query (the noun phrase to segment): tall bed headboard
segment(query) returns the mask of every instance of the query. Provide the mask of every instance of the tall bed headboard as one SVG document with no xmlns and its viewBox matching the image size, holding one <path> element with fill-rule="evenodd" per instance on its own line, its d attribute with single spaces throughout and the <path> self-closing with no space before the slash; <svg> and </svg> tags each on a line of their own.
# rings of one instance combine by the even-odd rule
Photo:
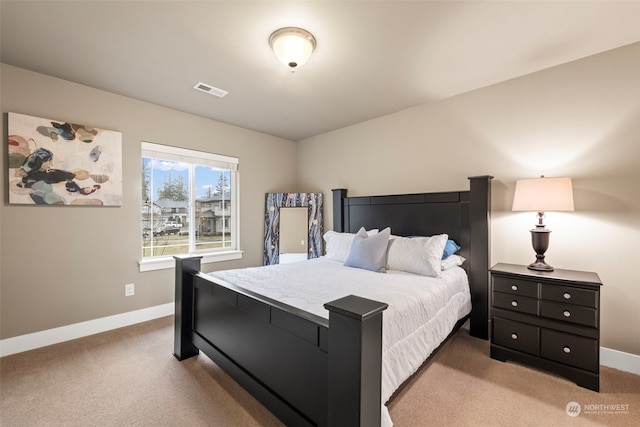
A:
<svg viewBox="0 0 640 427">
<path fill-rule="evenodd" d="M 492 176 L 470 176 L 470 190 L 460 191 L 376 196 L 347 197 L 347 189 L 333 189 L 333 230 L 340 232 L 356 232 L 361 226 L 369 229 L 390 227 L 394 235 L 406 236 L 419 235 L 425 236 L 446 233 L 461 246 L 460 254 L 467 259 L 464 266 L 469 276 L 472 302 L 472 311 L 470 317 L 470 335 L 488 340 L 488 312 L 490 233 L 491 182 Z"/>
</svg>

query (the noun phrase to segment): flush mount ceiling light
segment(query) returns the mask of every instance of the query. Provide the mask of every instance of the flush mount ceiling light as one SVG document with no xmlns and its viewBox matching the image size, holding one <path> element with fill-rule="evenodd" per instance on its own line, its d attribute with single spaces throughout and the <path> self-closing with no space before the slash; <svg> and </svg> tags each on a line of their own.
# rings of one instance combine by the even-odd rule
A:
<svg viewBox="0 0 640 427">
<path fill-rule="evenodd" d="M 290 68 L 292 72 L 306 63 L 316 46 L 316 41 L 313 35 L 304 29 L 293 27 L 285 27 L 273 32 L 269 38 L 269 42 L 276 56 L 281 63 Z"/>
</svg>

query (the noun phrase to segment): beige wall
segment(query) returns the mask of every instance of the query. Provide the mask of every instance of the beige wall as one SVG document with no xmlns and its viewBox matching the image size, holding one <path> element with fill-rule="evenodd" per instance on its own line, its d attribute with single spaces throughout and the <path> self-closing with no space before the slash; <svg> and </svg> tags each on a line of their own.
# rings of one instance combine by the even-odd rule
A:
<svg viewBox="0 0 640 427">
<path fill-rule="evenodd" d="M 322 191 L 325 196 L 325 229 L 331 229 L 331 188 L 348 187 L 351 195 L 463 189 L 468 187 L 467 176 L 493 174 L 492 262 L 529 263 L 534 259 L 528 231 L 535 221 L 534 214 L 509 212 L 516 179 L 539 176 L 570 176 L 574 178 L 575 213 L 549 213 L 546 223 L 553 231 L 547 260 L 558 268 L 597 271 L 604 283 L 602 295 L 602 346 L 640 355 L 640 216 L 640 43 L 431 104 L 427 104 L 303 141 L 297 144 L 276 138 L 8 66 L 0 66 L 0 110 L 81 123 L 123 132 L 124 204 L 118 208 L 33 207 L 7 205 L 6 177 L 1 173 L 3 203 L 0 209 L 0 339 L 173 302 L 173 270 L 139 273 L 140 141 L 145 140 L 240 157 L 243 260 L 210 265 L 221 269 L 262 263 L 263 205 L 265 192 Z M 273 166 L 283 162 L 300 162 L 298 173 Z M 124 297 L 124 283 L 136 283 L 136 296 Z M 6 172 L 6 149 L 1 149 L 0 156 Z M 6 115 L 2 123 L 3 140 L 6 147 Z"/>
<path fill-rule="evenodd" d="M 304 191 L 321 191 L 329 195 L 332 188 L 348 188 L 351 195 L 358 195 L 462 189 L 468 188 L 467 176 L 490 174 L 495 176 L 492 188 L 492 261 L 527 264 L 535 260 L 528 230 L 535 224 L 535 214 L 510 212 L 515 180 L 540 176 L 569 176 L 573 178 L 576 213 L 549 213 L 545 222 L 552 231 L 547 261 L 558 268 L 597 271 L 604 284 L 601 301 L 601 346 L 640 355 L 640 155 L 640 43 L 628 46 L 455 97 L 442 102 L 417 107 L 302 141 L 298 150 L 299 173 L 297 186 Z M 331 228 L 331 200 L 328 196 L 326 207 L 326 230 Z"/>
<path fill-rule="evenodd" d="M 123 206 L 98 208 L 8 205 L 6 177 L 6 113 L 1 126 L 3 137 L 1 187 L 3 202 L 0 208 L 0 266 L 0 340 L 25 334 L 158 305 L 173 302 L 173 269 L 140 273 L 137 263 L 141 255 L 140 228 L 140 144 L 142 140 L 240 157 L 241 221 L 241 247 L 245 251 L 243 260 L 207 265 L 207 270 L 262 264 L 262 245 L 265 193 L 295 191 L 295 171 L 275 166 L 294 163 L 296 146 L 293 142 L 179 112 L 2 64 L 0 78 L 2 113 L 13 112 L 83 124 L 123 132 Z M 135 297 L 124 297 L 125 283 L 136 283 Z"/>
</svg>

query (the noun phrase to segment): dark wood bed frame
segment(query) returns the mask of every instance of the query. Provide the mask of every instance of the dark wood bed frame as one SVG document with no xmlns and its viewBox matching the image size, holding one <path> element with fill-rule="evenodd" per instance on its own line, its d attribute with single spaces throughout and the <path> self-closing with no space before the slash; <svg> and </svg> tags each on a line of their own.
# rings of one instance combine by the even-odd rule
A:
<svg viewBox="0 0 640 427">
<path fill-rule="evenodd" d="M 236 286 L 216 283 L 214 278 L 200 271 L 200 256 L 176 256 L 174 356 L 180 361 L 203 352 L 288 426 L 380 426 L 381 401 L 382 317 L 387 304 L 351 295 L 325 304 L 330 316 L 328 320 Z M 467 259 L 464 265 L 469 275 L 473 307 L 470 316 L 470 334 L 484 339 L 488 339 L 488 315 L 490 176 L 470 177 L 470 190 L 465 191 L 348 198 L 346 189 L 333 190 L 333 213 L 334 231 L 355 233 L 362 225 L 368 229 L 390 227 L 395 235 L 430 235 L 446 233 L 461 245 L 461 255 Z"/>
</svg>

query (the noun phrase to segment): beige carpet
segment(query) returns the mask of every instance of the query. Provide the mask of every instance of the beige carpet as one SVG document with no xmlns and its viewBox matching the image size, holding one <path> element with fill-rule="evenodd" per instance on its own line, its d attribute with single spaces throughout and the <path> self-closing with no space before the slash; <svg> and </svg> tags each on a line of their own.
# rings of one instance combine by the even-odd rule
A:
<svg viewBox="0 0 640 427">
<path fill-rule="evenodd" d="M 0 426 L 282 426 L 280 422 L 203 355 L 179 363 L 171 354 L 173 347 L 173 317 L 156 320 L 0 359 Z M 408 426 L 635 426 L 640 426 L 640 377 L 605 367 L 601 369 L 601 393 L 596 393 L 576 386 L 568 381 L 513 364 L 490 360 L 488 342 L 470 337 L 461 329 L 398 394 L 390 404 L 391 416 L 397 427 Z M 567 415 L 564 408 L 571 400 L 591 409 L 574 417 Z M 617 413 L 604 405 L 618 405 Z"/>
</svg>

